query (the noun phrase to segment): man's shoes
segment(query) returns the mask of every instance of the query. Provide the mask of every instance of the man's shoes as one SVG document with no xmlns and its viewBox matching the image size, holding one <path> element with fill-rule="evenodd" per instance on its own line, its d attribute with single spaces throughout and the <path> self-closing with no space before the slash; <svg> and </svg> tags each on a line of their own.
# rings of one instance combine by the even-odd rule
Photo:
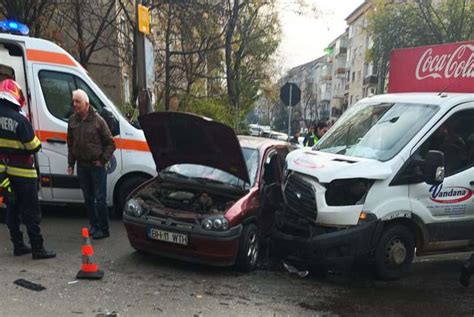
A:
<svg viewBox="0 0 474 317">
<path fill-rule="evenodd" d="M 89 235 L 92 236 L 98 231 L 93 227 L 90 227 L 89 230 Z"/>
<path fill-rule="evenodd" d="M 92 237 L 94 240 L 98 240 L 106 238 L 110 236 L 110 233 L 109 232 L 105 232 L 101 230 L 99 230 L 95 232 L 92 236 Z"/>
<path fill-rule="evenodd" d="M 34 260 L 43 259 L 47 259 L 56 257 L 56 253 L 52 251 L 49 251 L 43 248 L 40 249 L 32 251 L 32 257 Z"/>
<path fill-rule="evenodd" d="M 461 274 L 459 278 L 459 280 L 460 284 L 464 286 L 464 287 L 468 287 L 470 283 L 471 272 L 470 274 L 469 269 L 469 268 L 464 265 L 461 270 Z"/>
<path fill-rule="evenodd" d="M 21 256 L 27 254 L 32 253 L 32 249 L 24 244 L 19 244 L 21 245 L 14 246 L 14 256 Z"/>
</svg>

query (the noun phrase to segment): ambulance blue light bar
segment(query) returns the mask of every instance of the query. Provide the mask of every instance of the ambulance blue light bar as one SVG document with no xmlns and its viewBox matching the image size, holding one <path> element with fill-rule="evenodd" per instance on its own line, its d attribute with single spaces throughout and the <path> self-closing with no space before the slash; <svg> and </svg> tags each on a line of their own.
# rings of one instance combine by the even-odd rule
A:
<svg viewBox="0 0 474 317">
<path fill-rule="evenodd" d="M 25 25 L 21 23 L 17 22 L 13 20 L 0 20 L 0 33 L 9 33 L 19 35 L 25 35 L 25 36 L 29 35 L 29 28 Z"/>
</svg>

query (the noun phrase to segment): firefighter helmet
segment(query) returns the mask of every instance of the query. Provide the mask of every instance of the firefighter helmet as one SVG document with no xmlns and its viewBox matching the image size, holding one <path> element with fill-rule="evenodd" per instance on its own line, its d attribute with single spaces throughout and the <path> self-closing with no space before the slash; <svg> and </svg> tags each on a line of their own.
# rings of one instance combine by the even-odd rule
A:
<svg viewBox="0 0 474 317">
<path fill-rule="evenodd" d="M 19 108 L 23 107 L 26 103 L 26 101 L 24 95 L 20 86 L 17 82 L 11 79 L 6 79 L 0 82 L 0 99 L 6 100 L 7 101 L 19 107 Z"/>
</svg>

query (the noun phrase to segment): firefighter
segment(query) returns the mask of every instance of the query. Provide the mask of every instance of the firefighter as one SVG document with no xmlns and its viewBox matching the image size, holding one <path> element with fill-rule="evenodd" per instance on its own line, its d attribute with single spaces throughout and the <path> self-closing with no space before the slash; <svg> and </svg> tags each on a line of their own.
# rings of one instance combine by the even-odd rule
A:
<svg viewBox="0 0 474 317">
<path fill-rule="evenodd" d="M 20 86 L 13 80 L 7 79 L 0 82 L 0 173 L 4 173 L 9 180 L 12 195 L 6 195 L 7 215 L 6 219 L 14 249 L 13 255 L 17 256 L 32 253 L 32 259 L 44 259 L 56 257 L 55 253 L 44 248 L 40 227 L 41 215 L 38 199 L 38 176 L 34 164 L 34 155 L 41 147 L 41 143 L 34 133 L 32 126 L 26 117 L 20 113 L 21 109 L 26 103 L 25 98 Z M 30 240 L 31 248 L 24 243 L 23 235 L 20 229 L 21 219 L 25 225 Z"/>
</svg>

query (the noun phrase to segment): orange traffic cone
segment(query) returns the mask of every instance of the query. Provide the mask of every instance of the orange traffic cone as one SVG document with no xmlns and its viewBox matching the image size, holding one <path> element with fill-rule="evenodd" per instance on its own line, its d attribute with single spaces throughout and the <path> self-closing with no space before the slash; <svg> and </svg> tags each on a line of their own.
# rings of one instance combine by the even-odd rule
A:
<svg viewBox="0 0 474 317">
<path fill-rule="evenodd" d="M 104 276 L 104 272 L 100 270 L 98 264 L 94 263 L 93 258 L 94 251 L 90 241 L 89 232 L 87 228 L 82 228 L 82 235 L 84 239 L 84 242 L 82 246 L 82 263 L 81 270 L 77 274 L 76 278 L 81 279 L 100 279 Z"/>
</svg>

